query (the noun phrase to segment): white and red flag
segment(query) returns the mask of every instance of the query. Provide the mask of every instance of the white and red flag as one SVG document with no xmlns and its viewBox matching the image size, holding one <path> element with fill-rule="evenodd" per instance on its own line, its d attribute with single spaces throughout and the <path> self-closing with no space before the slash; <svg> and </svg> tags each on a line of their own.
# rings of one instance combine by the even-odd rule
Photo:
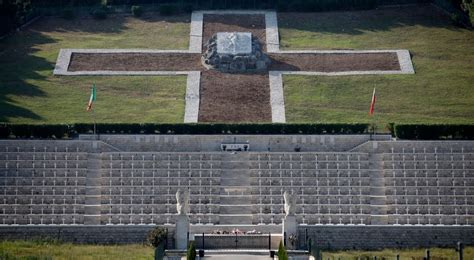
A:
<svg viewBox="0 0 474 260">
<path fill-rule="evenodd" d="M 369 114 L 370 116 L 374 114 L 374 110 L 376 101 L 376 97 L 375 88 L 374 88 L 372 97 L 370 107 Z"/>
<path fill-rule="evenodd" d="M 92 110 L 93 102 L 96 101 L 96 87 L 94 83 L 91 90 L 91 93 L 89 101 L 87 106 L 86 109 L 88 111 Z"/>
</svg>

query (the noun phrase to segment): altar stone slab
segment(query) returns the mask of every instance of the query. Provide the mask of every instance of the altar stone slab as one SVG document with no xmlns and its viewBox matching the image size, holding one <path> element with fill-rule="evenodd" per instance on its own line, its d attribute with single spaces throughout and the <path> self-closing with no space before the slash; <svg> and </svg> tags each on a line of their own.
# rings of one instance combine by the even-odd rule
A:
<svg viewBox="0 0 474 260">
<path fill-rule="evenodd" d="M 252 50 L 252 36 L 250 32 L 218 32 L 217 35 L 217 54 L 229 54 L 233 55 L 246 54 L 250 54 Z"/>
</svg>

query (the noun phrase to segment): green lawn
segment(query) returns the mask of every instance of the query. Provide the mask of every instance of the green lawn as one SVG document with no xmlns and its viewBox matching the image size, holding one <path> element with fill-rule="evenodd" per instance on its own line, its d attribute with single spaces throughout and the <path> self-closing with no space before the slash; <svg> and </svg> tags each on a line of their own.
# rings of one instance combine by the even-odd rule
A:
<svg viewBox="0 0 474 260">
<path fill-rule="evenodd" d="M 59 77 L 51 75 L 60 48 L 142 48 L 165 49 L 184 49 L 188 48 L 189 15 L 169 18 L 164 18 L 154 14 L 140 19 L 118 15 L 102 21 L 97 21 L 90 18 L 78 18 L 72 21 L 49 17 L 41 19 L 27 29 L 0 41 L 0 122 L 29 123 L 57 123 L 92 122 L 92 115 L 85 110 L 92 83 L 97 83 L 96 117 L 99 122 L 183 122 L 186 76 L 172 77 L 144 77 L 140 76 L 128 77 L 117 76 L 111 77 Z"/>
<path fill-rule="evenodd" d="M 48 259 L 61 260 L 92 260 L 121 259 L 125 260 L 146 259 L 153 259 L 154 253 L 154 248 L 137 244 L 109 246 L 91 245 L 79 245 L 67 243 L 48 242 L 38 241 L 2 241 L 0 244 L 0 259 L 16 260 L 39 259 L 44 260 Z"/>
<path fill-rule="evenodd" d="M 339 260 L 337 259 L 346 260 L 373 260 L 375 255 L 378 259 L 396 259 L 396 255 L 399 254 L 401 260 L 422 260 L 425 255 L 426 251 L 425 249 L 406 249 L 400 250 L 388 249 L 380 251 L 347 251 L 325 252 L 322 253 L 322 258 L 326 260 Z M 453 248 L 431 248 L 430 253 L 431 259 L 438 260 L 457 260 L 458 253 Z M 464 250 L 464 259 L 474 259 L 474 247 L 466 247 Z"/>
<path fill-rule="evenodd" d="M 375 121 L 380 130 L 389 122 L 463 123 L 474 123 L 474 31 L 453 26 L 448 18 L 430 6 L 420 6 L 355 12 L 338 12 L 298 14 L 299 19 L 295 19 L 295 14 L 279 14 L 279 21 L 281 41 L 283 49 L 407 49 L 411 52 L 416 73 L 412 75 L 348 76 L 331 77 L 327 76 L 284 76 L 286 114 L 288 122 L 368 122 Z M 369 119 L 368 113 L 373 87 L 377 89 L 376 117 Z"/>
<path fill-rule="evenodd" d="M 140 259 L 153 259 L 153 248 L 137 244 L 127 245 L 102 246 L 96 245 L 80 245 L 67 243 L 38 241 L 0 241 L 0 259 L 18 260 L 21 259 L 53 259 L 57 260 L 68 259 L 125 259 L 129 260 Z M 407 249 L 399 250 L 388 249 L 381 251 L 346 251 L 322 252 L 323 259 L 336 260 L 340 259 L 345 260 L 355 260 L 359 257 L 367 257 L 359 259 L 373 259 L 374 255 L 379 259 L 395 259 L 396 254 L 400 254 L 401 260 L 421 260 L 425 253 L 425 249 Z M 457 254 L 454 249 L 444 248 L 431 248 L 430 252 L 432 259 L 441 260 L 453 260 L 457 259 Z M 474 247 L 466 247 L 464 251 L 464 259 L 474 259 Z"/>
</svg>

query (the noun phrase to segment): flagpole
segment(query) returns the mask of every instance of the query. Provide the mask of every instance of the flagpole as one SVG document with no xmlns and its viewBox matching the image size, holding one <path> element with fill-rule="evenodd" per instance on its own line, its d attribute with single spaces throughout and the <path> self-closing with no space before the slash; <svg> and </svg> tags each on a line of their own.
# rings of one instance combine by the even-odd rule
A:
<svg viewBox="0 0 474 260">
<path fill-rule="evenodd" d="M 93 130 L 94 138 L 96 138 L 96 122 L 95 109 L 92 109 L 93 125 Z"/>
</svg>

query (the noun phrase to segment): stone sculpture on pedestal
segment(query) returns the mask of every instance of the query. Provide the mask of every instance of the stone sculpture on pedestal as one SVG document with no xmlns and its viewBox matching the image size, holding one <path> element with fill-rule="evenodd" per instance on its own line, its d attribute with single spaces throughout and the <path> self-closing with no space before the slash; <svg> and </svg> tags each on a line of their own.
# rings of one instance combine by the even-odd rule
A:
<svg viewBox="0 0 474 260">
<path fill-rule="evenodd" d="M 296 240 L 298 229 L 297 231 L 298 226 L 296 220 L 296 215 L 295 217 L 297 199 L 295 195 L 291 194 L 286 190 L 283 195 L 285 204 L 284 203 L 285 216 L 282 227 L 283 236 L 286 240 L 286 242 L 291 242 L 286 244 L 287 249 L 294 249 L 298 246 L 295 244 Z M 288 239 L 292 237 L 294 239 Z"/>
<path fill-rule="evenodd" d="M 175 236 L 176 244 L 176 248 L 180 250 L 186 250 L 188 245 L 189 223 L 188 213 L 189 211 L 189 191 L 184 191 L 178 190 L 176 193 L 176 199 L 177 203 L 176 205 L 177 209 L 176 228 Z"/>
</svg>

